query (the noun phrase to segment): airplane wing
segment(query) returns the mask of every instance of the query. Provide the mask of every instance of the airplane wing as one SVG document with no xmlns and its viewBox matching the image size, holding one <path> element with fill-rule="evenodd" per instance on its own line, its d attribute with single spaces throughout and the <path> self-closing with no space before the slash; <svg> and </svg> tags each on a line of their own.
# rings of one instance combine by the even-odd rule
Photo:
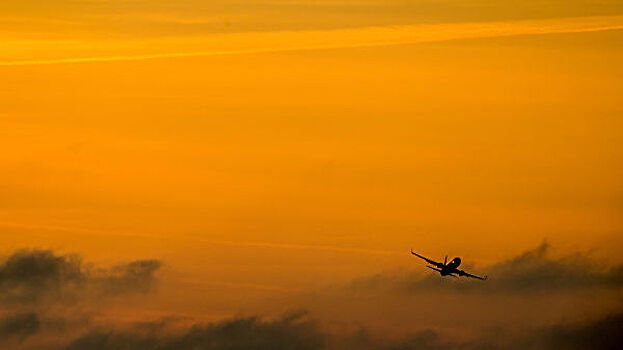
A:
<svg viewBox="0 0 623 350">
<path fill-rule="evenodd" d="M 443 270 L 435 268 L 430 266 L 426 266 L 428 268 L 439 272 L 443 272 L 441 271 Z"/>
<path fill-rule="evenodd" d="M 467 277 L 474 278 L 482 280 L 486 280 L 488 278 L 486 275 L 483 277 L 478 276 L 470 274 L 462 270 L 458 270 L 458 272 L 459 276 L 463 276 Z"/>
<path fill-rule="evenodd" d="M 412 254 L 424 260 L 428 263 L 434 266 L 441 268 L 443 265 L 443 263 L 437 262 L 436 262 L 418 254 L 412 251 L 411 250 L 411 254 Z"/>
<path fill-rule="evenodd" d="M 430 266 L 425 266 L 428 268 L 432 270 L 433 270 L 437 271 L 441 273 L 442 271 L 443 270 Z M 447 276 L 450 276 L 455 278 L 459 278 L 459 277 L 452 274 L 448 274 Z"/>
</svg>

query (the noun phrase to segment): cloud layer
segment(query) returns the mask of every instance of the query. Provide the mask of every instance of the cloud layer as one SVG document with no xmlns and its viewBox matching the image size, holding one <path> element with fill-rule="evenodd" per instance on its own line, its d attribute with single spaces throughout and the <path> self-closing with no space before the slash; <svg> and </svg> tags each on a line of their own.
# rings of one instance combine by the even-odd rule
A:
<svg viewBox="0 0 623 350">
<path fill-rule="evenodd" d="M 75 301 L 88 296 L 111 296 L 130 293 L 143 293 L 149 291 L 155 282 L 154 275 L 162 263 L 156 260 L 140 260 L 118 265 L 107 269 L 94 267 L 84 263 L 78 255 L 58 255 L 49 250 L 34 250 L 21 250 L 13 253 L 5 261 L 0 264 L 0 299 L 3 303 L 27 305 L 50 300 L 68 302 Z"/>
<path fill-rule="evenodd" d="M 241 316 L 208 323 L 191 318 L 181 318 L 173 312 L 161 320 L 142 315 L 143 322 L 100 317 L 96 314 L 85 316 L 76 305 L 99 304 L 102 298 L 114 296 L 118 298 L 151 290 L 161 263 L 156 260 L 139 260 L 106 268 L 99 268 L 84 262 L 78 255 L 60 255 L 48 250 L 21 250 L 10 254 L 0 266 L 0 279 L 2 307 L 0 311 L 0 346 L 9 349 L 100 350 L 126 349 L 141 350 L 190 350 L 201 349 L 224 350 L 252 349 L 343 350 L 433 350 L 442 349 L 457 350 L 618 349 L 623 342 L 623 314 L 620 309 L 611 308 L 562 321 L 563 314 L 545 319 L 545 310 L 540 314 L 526 309 L 557 300 L 568 291 L 588 290 L 597 297 L 599 289 L 615 291 L 622 287 L 621 266 L 605 267 L 591 259 L 585 253 L 576 253 L 556 258 L 551 256 L 549 243 L 544 242 L 535 248 L 484 269 L 492 276 L 487 282 L 443 280 L 439 276 L 405 275 L 381 275 L 357 281 L 341 291 L 342 295 L 328 298 L 314 298 L 309 305 L 299 300 L 301 306 L 310 308 L 310 313 L 296 312 L 279 317 L 261 316 Z M 366 325 L 366 317 L 357 318 L 356 311 L 361 308 L 391 329 L 394 321 L 412 323 L 399 333 L 386 332 Z M 330 309 L 358 327 L 335 327 L 328 313 L 316 312 L 323 308 Z M 371 290 L 384 292 L 361 298 L 357 293 Z M 539 322 L 520 322 L 512 317 L 532 319 Z M 518 304 L 516 295 L 529 297 Z M 495 317 L 503 317 L 492 323 L 487 320 Z M 501 315 L 499 308 L 499 302 L 504 303 Z M 457 296 L 443 299 L 442 294 Z M 436 320 L 432 312 L 442 314 Z M 532 299 L 540 300 L 535 304 L 530 304 Z M 462 307 L 463 302 L 474 307 Z M 503 313 L 517 315 L 508 318 Z M 455 319 L 446 319 L 450 313 Z M 452 311 L 442 309 L 449 306 Z"/>
<path fill-rule="evenodd" d="M 507 330 L 486 333 L 468 340 L 457 340 L 432 330 L 425 330 L 408 335 L 399 339 L 393 339 L 373 336 L 363 330 L 352 334 L 328 332 L 319 327 L 317 323 L 307 319 L 303 313 L 297 313 L 269 321 L 258 318 L 239 318 L 208 324 L 198 324 L 178 333 L 169 333 L 164 329 L 152 330 L 136 329 L 120 331 L 110 330 L 96 330 L 74 340 L 66 346 L 59 348 L 65 350 L 105 350 L 124 349 L 147 350 L 192 350 L 197 349 L 230 350 L 244 349 L 269 350 L 293 349 L 304 350 L 337 349 L 384 350 L 436 350 L 440 349 L 455 350 L 468 350 L 563 349 L 618 349 L 623 342 L 623 314 L 619 313 L 580 323 L 562 323 L 525 332 L 511 332 Z"/>
<path fill-rule="evenodd" d="M 551 252 L 551 246 L 545 241 L 538 246 L 509 259 L 484 268 L 467 266 L 462 268 L 469 272 L 489 276 L 488 280 L 484 282 L 463 278 L 449 283 L 432 272 L 423 276 L 420 270 L 403 273 L 392 273 L 380 274 L 356 280 L 350 286 L 357 289 L 376 288 L 394 288 L 414 293 L 435 290 L 455 291 L 481 293 L 513 293 L 564 292 L 568 291 L 598 288 L 618 288 L 623 287 L 623 264 L 607 267 L 591 259 L 586 253 L 577 252 L 561 257 L 552 257 Z"/>
<path fill-rule="evenodd" d="M 177 334 L 169 334 L 161 329 L 154 331 L 150 329 L 134 329 L 122 331 L 108 330 L 95 330 L 73 341 L 62 349 L 73 350 L 98 349 L 103 350 L 123 349 L 155 350 L 232 349 L 281 350 L 293 349 L 308 350 L 325 348 L 325 337 L 314 322 L 307 320 L 302 313 L 295 313 L 276 320 L 268 321 L 253 317 L 247 318 L 238 318 L 210 324 L 197 324 Z"/>
<path fill-rule="evenodd" d="M 5 316 L 0 319 L 0 341 L 17 339 L 21 340 L 36 333 L 40 330 L 40 321 L 38 315 L 35 313 L 19 313 Z"/>
</svg>

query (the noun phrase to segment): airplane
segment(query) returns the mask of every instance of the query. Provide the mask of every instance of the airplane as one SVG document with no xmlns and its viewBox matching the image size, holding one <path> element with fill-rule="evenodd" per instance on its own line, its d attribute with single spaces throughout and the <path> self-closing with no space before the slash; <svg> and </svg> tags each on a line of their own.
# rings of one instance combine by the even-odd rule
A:
<svg viewBox="0 0 623 350">
<path fill-rule="evenodd" d="M 458 267 L 461 263 L 461 259 L 457 256 L 448 263 L 447 260 L 447 255 L 445 258 L 443 263 L 434 261 L 416 253 L 412 249 L 410 253 L 424 260 L 434 266 L 426 266 L 426 267 L 439 272 L 441 276 L 451 276 L 457 278 L 459 278 L 455 275 L 485 280 L 488 278 L 487 276 L 481 277 L 474 275 L 468 273 L 462 270 L 459 270 Z"/>
</svg>

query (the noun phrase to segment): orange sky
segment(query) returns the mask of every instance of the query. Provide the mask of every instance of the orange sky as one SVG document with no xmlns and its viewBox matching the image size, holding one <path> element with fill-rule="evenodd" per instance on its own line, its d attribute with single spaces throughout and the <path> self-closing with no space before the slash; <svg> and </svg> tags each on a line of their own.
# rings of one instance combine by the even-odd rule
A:
<svg viewBox="0 0 623 350">
<path fill-rule="evenodd" d="M 437 259 L 446 254 L 462 256 L 476 271 L 539 245 L 546 237 L 558 256 L 585 250 L 605 264 L 620 264 L 623 185 L 623 103 L 623 7 L 616 1 L 590 5 L 582 1 L 515 4 L 507 1 L 463 4 L 453 1 L 354 1 L 182 2 L 174 7 L 161 0 L 153 3 L 106 1 L 99 3 L 59 1 L 7 1 L 0 6 L 0 250 L 6 257 L 17 248 L 46 248 L 62 253 L 77 253 L 103 266 L 144 257 L 162 260 L 160 293 L 148 305 L 118 307 L 116 313 L 190 314 L 215 319 L 232 315 L 309 306 L 307 293 L 387 271 L 423 268 L 407 255 L 411 247 Z"/>
</svg>

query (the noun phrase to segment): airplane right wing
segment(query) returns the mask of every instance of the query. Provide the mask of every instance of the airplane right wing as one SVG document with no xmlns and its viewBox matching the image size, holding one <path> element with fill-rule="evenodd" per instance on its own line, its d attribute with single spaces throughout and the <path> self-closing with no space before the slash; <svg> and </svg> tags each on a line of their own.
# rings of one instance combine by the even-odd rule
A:
<svg viewBox="0 0 623 350">
<path fill-rule="evenodd" d="M 483 277 L 478 276 L 470 274 L 462 270 L 458 270 L 459 277 L 460 276 L 464 276 L 472 278 L 474 278 L 482 280 L 486 280 L 488 277 L 486 275 Z"/>
<path fill-rule="evenodd" d="M 411 250 L 411 254 L 412 254 L 424 260 L 428 263 L 439 268 L 440 268 L 444 265 L 442 264 L 444 263 L 436 262 L 427 258 L 416 253 Z"/>
</svg>

